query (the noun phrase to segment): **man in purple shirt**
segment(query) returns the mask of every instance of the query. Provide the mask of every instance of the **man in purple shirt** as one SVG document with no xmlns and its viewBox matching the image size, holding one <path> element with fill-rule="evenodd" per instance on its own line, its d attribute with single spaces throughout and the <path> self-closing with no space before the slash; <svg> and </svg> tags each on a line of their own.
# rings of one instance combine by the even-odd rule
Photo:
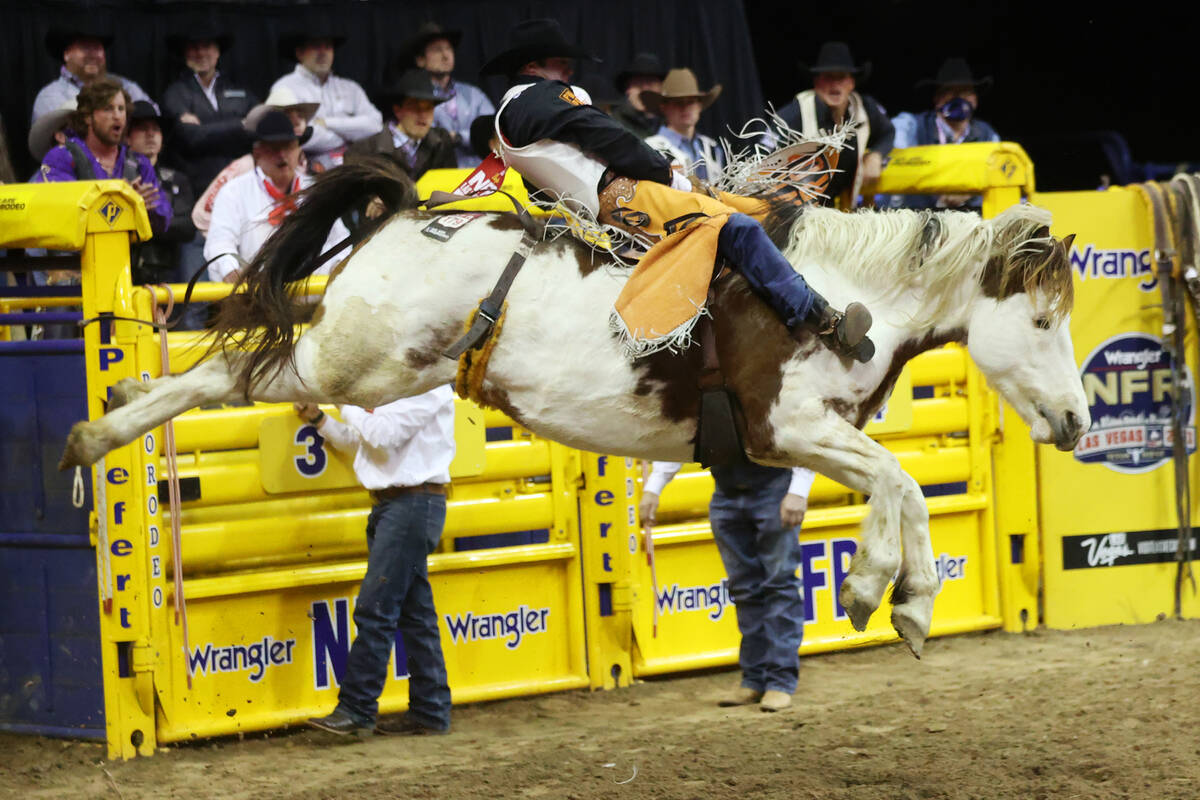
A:
<svg viewBox="0 0 1200 800">
<path fill-rule="evenodd" d="M 82 88 L 77 99 L 77 110 L 67 123 L 71 131 L 64 144 L 56 146 L 48 152 L 32 182 L 57 182 L 87 180 L 124 179 L 144 198 L 153 232 L 165 232 L 172 217 L 170 198 L 162 190 L 153 166 L 146 156 L 132 152 L 124 141 L 127 130 L 127 113 L 132 104 L 129 95 L 118 82 L 110 78 L 102 78 Z"/>
</svg>

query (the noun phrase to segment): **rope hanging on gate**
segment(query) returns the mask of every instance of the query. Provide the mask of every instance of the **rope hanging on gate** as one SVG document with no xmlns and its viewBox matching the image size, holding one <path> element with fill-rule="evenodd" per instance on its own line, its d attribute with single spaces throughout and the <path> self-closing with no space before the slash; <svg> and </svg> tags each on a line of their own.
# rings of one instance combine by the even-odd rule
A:
<svg viewBox="0 0 1200 800">
<path fill-rule="evenodd" d="M 74 474 L 72 490 L 72 499 L 73 507 L 78 508 L 83 508 L 85 503 L 85 488 L 81 466 L 77 465 L 74 470 Z"/>
<path fill-rule="evenodd" d="M 181 528 L 181 498 L 173 420 L 168 420 L 164 425 L 164 443 L 171 523 L 175 624 L 182 626 L 182 642 L 188 690 L 192 688 L 192 674 L 191 661 L 187 656 L 189 652 L 188 624 L 183 584 Z M 173 292 L 168 285 L 161 285 L 167 291 L 166 307 L 156 305 L 154 309 L 154 323 L 162 326 L 159 330 L 162 376 L 166 377 L 171 374 L 169 349 L 166 330 L 166 322 L 172 312 L 174 304 Z"/>
</svg>

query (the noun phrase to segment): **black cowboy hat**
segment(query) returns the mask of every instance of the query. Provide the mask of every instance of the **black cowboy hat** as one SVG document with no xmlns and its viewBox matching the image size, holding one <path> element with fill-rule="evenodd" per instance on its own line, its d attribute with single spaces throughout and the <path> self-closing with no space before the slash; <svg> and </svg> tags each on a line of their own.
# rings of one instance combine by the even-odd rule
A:
<svg viewBox="0 0 1200 800">
<path fill-rule="evenodd" d="M 660 79 L 664 79 L 668 71 L 655 54 L 643 52 L 636 54 L 628 64 L 616 75 L 614 83 L 618 91 L 623 95 L 630 79 L 637 76 L 651 76 Z"/>
<path fill-rule="evenodd" d="M 513 75 L 525 64 L 542 59 L 555 57 L 572 58 L 586 58 L 598 63 L 601 61 L 582 46 L 568 40 L 557 21 L 549 18 L 537 18 L 519 22 L 509 30 L 509 48 L 492 57 L 480 70 L 481 75 Z"/>
<path fill-rule="evenodd" d="M 915 84 L 916 88 L 970 85 L 981 91 L 989 89 L 994 81 L 990 75 L 976 80 L 968 64 L 965 59 L 952 57 L 945 60 L 939 68 L 935 77 L 920 80 Z"/>
<path fill-rule="evenodd" d="M 86 28 L 79 26 L 53 28 L 45 35 L 45 44 L 48 54 L 57 62 L 61 62 L 64 52 L 71 43 L 79 39 L 95 39 L 100 41 L 106 51 L 110 48 L 114 37 L 110 34 L 102 34 L 93 29 Z"/>
<path fill-rule="evenodd" d="M 281 59 L 288 61 L 294 61 L 296 48 L 312 40 L 326 39 L 332 42 L 335 48 L 340 47 L 345 41 L 346 37 L 342 35 L 302 32 L 294 32 L 281 35 L 278 42 L 278 53 Z"/>
<path fill-rule="evenodd" d="M 181 55 L 187 43 L 210 41 L 215 42 L 220 50 L 224 52 L 228 50 L 232 42 L 232 36 L 225 30 L 221 29 L 210 21 L 206 21 L 190 26 L 185 32 L 169 35 L 166 39 L 168 49 L 174 53 Z"/>
<path fill-rule="evenodd" d="M 440 97 L 435 94 L 431 74 L 426 70 L 413 68 L 403 73 L 400 78 L 388 86 L 374 93 L 377 104 L 388 110 L 394 104 L 402 104 L 405 98 L 410 98 L 431 101 L 436 105 L 446 101 L 450 97 Z"/>
<path fill-rule="evenodd" d="M 400 56 L 401 60 L 400 69 L 406 69 L 412 67 L 417 57 L 423 54 L 428 44 L 439 39 L 445 39 L 449 41 L 452 47 L 457 48 L 462 36 L 462 31 L 445 29 L 435 21 L 427 21 L 418 28 L 416 34 L 403 45 Z"/>
<path fill-rule="evenodd" d="M 489 145 L 490 140 L 495 136 L 495 114 L 477 116 L 472 122 L 469 129 L 471 148 L 475 155 L 482 159 L 487 157 L 491 152 Z"/>
<path fill-rule="evenodd" d="M 802 62 L 800 66 L 814 76 L 824 72 L 846 72 L 854 75 L 857 81 L 864 82 L 869 78 L 871 71 L 871 61 L 864 62 L 860 65 L 855 65 L 849 46 L 845 42 L 833 41 L 822 44 L 817 56 L 815 64 L 808 66 Z"/>
<path fill-rule="evenodd" d="M 138 100 L 133 103 L 128 115 L 128 124 L 131 127 L 138 122 L 146 120 L 153 120 L 159 124 L 161 129 L 163 126 L 163 117 L 156 107 L 152 103 L 142 100 Z"/>
<path fill-rule="evenodd" d="M 299 136 L 296 135 L 291 121 L 285 112 L 272 109 L 263 114 L 254 128 L 250 133 L 254 141 L 275 142 L 298 141 L 302 146 L 312 137 L 313 130 L 311 126 L 307 127 L 303 134 Z"/>
</svg>

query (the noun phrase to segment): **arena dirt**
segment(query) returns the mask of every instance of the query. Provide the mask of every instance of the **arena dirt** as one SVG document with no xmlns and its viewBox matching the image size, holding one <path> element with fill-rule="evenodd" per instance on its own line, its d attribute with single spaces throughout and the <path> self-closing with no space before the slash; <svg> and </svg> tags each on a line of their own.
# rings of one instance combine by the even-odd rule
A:
<svg viewBox="0 0 1200 800">
<path fill-rule="evenodd" d="M 312 730 L 291 730 L 167 748 L 151 759 L 109 763 L 100 744 L 0 735 L 0 786 L 9 798 L 445 798 L 452 800 L 515 798 L 820 798 L 824 799 L 977 798 L 992 800 L 1039 798 L 1140 798 L 1194 800 L 1200 796 L 1200 622 L 1165 621 L 1150 625 L 1022 635 L 995 633 L 931 640 L 920 663 L 898 645 L 804 658 L 796 707 L 768 715 L 755 708 L 719 709 L 714 700 L 737 679 L 728 671 L 652 680 L 614 693 L 575 692 L 464 707 L 455 710 L 455 731 L 446 737 L 383 737 L 347 744 Z"/>
</svg>

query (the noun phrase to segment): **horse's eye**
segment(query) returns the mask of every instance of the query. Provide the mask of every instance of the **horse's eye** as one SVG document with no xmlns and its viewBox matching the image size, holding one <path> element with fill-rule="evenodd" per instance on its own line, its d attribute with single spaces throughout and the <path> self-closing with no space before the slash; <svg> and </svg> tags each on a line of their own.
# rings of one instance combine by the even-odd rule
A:
<svg viewBox="0 0 1200 800">
<path fill-rule="evenodd" d="M 1034 321 L 1036 327 L 1043 330 L 1048 330 L 1051 326 L 1051 320 L 1045 316 L 1038 316 Z"/>
</svg>

